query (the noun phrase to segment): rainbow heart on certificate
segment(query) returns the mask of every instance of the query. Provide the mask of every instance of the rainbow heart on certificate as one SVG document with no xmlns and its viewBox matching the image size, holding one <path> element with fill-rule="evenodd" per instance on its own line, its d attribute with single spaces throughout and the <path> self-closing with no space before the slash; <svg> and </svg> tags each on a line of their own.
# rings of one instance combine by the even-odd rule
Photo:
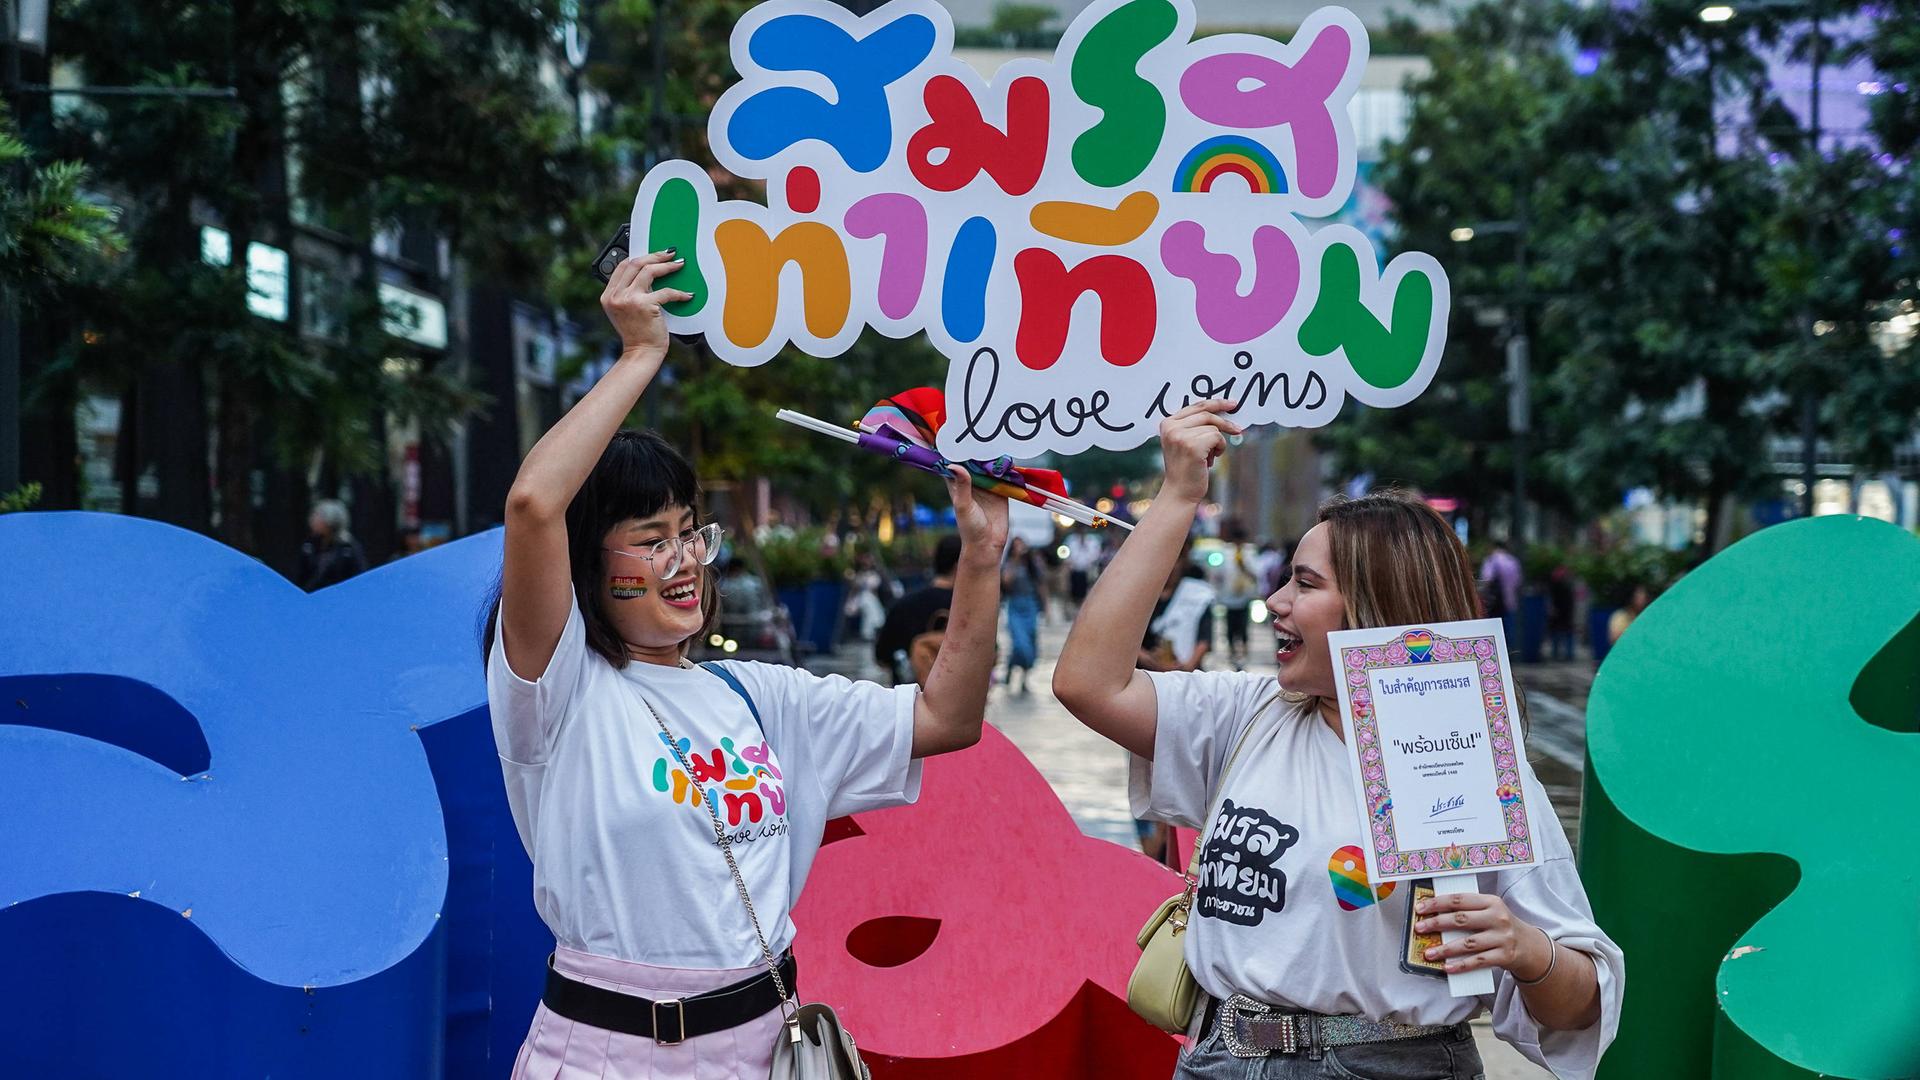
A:
<svg viewBox="0 0 1920 1080">
<path fill-rule="evenodd" d="M 1409 661 L 1413 663 L 1425 663 L 1431 660 L 1433 637 L 1430 631 L 1418 630 L 1406 633 L 1403 638 L 1408 654 Z"/>
</svg>

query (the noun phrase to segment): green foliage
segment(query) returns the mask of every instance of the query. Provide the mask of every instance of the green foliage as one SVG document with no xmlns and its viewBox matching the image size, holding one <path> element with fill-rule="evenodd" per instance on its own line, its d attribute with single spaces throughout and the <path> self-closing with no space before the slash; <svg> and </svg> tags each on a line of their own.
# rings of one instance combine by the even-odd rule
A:
<svg viewBox="0 0 1920 1080">
<path fill-rule="evenodd" d="M 1058 12 L 1049 5 L 1004 0 L 994 7 L 989 28 L 994 34 L 1017 40 L 1031 40 L 1037 38 L 1059 18 Z"/>
<path fill-rule="evenodd" d="M 0 514 L 21 512 L 32 508 L 40 499 L 43 488 L 39 483 L 29 483 L 5 493 L 0 493 Z"/>
<path fill-rule="evenodd" d="M 1554 544 L 1534 543 L 1526 546 L 1520 554 L 1525 581 L 1545 583 L 1556 569 L 1569 564 L 1570 557 L 1566 549 Z"/>
<path fill-rule="evenodd" d="M 1379 483 L 1396 483 L 1458 498 L 1477 511 L 1500 504 L 1510 486 L 1511 456 L 1506 434 L 1505 335 L 1517 309 L 1511 298 L 1540 291 L 1538 268 L 1524 280 L 1519 275 L 1515 235 L 1487 232 L 1468 244 L 1450 237 L 1457 226 L 1520 220 L 1528 186 L 1550 167 L 1554 151 L 1540 136 L 1547 112 L 1572 81 L 1552 28 L 1558 9 L 1532 2 L 1524 5 L 1484 5 L 1465 11 L 1453 34 L 1432 41 L 1430 76 L 1411 88 L 1412 109 L 1406 138 L 1387 148 L 1376 178 L 1396 208 L 1399 248 L 1436 253 L 1448 272 L 1454 299 L 1447 349 L 1434 385 L 1414 403 L 1388 412 L 1353 408 L 1321 433 L 1321 442 L 1349 473 L 1372 472 Z M 1568 501 L 1552 473 L 1535 468 L 1534 497 L 1552 506 Z M 1537 343 L 1532 353 L 1538 363 L 1544 351 Z"/>
<path fill-rule="evenodd" d="M 116 210 L 87 199 L 83 193 L 89 177 L 86 168 L 77 161 L 58 161 L 42 164 L 22 140 L 6 103 L 0 103 L 0 174 L 8 178 L 0 188 L 0 286 L 15 290 L 29 302 L 47 299 L 66 286 L 104 271 L 104 263 L 120 246 Z"/>
<path fill-rule="evenodd" d="M 1889 349 L 1886 321 L 1918 311 L 1912 242 L 1894 242 L 1920 206 L 1908 161 L 1920 129 L 1920 35 L 1912 29 L 1920 4 L 1879 5 L 1867 47 L 1895 90 L 1875 102 L 1878 130 L 1891 154 L 1829 142 L 1814 156 L 1806 129 L 1781 99 L 1768 60 L 1778 48 L 1807 49 L 1804 11 L 1742 6 L 1737 26 L 1702 23 L 1695 4 L 1668 0 L 1632 5 L 1532 1 L 1482 4 L 1463 12 L 1453 34 L 1431 40 L 1432 73 L 1413 87 L 1407 137 L 1387 150 L 1378 178 L 1396 207 L 1402 247 L 1436 253 L 1448 270 L 1456 300 L 1447 353 L 1436 386 L 1410 407 L 1343 418 L 1322 435 L 1342 468 L 1460 497 L 1481 511 L 1504 503 L 1511 466 L 1504 345 L 1523 309 L 1532 341 L 1530 496 L 1578 518 L 1600 513 L 1633 486 L 1709 507 L 1711 543 L 1726 539 L 1718 517 L 1729 500 L 1778 494 L 1769 439 L 1798 433 L 1802 400 L 1819 401 L 1822 437 L 1864 468 L 1884 467 L 1920 415 L 1920 373 L 1909 344 Z M 1741 131 L 1716 127 L 1714 103 L 1740 102 L 1752 123 Z M 1825 11 L 1834 26 L 1862 6 L 1841 2 Z M 1480 226 L 1470 243 L 1450 239 L 1461 226 Z"/>
<path fill-rule="evenodd" d="M 1157 438 L 1125 451 L 1090 450 L 1056 463 L 1068 480 L 1070 491 L 1077 500 L 1091 506 L 1097 499 L 1108 495 L 1114 486 L 1130 487 L 1134 484 L 1157 476 L 1163 466 Z"/>
<path fill-rule="evenodd" d="M 822 527 L 795 529 L 775 527 L 763 531 L 757 540 L 769 576 L 776 588 L 797 586 L 820 580 L 836 580 L 845 574 L 851 564 L 850 554 L 829 539 L 829 531 Z"/>
<path fill-rule="evenodd" d="M 63 48 L 59 60 L 95 84 L 190 88 L 232 87 L 232 99 L 157 96 L 89 99 L 61 112 L 52 137 L 57 152 L 87 163 L 98 186 L 133 207 L 125 256 L 112 280 L 55 316 L 87 330 L 92 346 L 67 352 L 38 388 L 54 410 L 83 384 L 96 393 L 133 394 L 153 379 L 168 379 L 169 395 L 208 397 L 223 540 L 247 550 L 255 547 L 250 477 L 271 466 L 301 477 L 317 466 L 324 484 L 359 475 L 386 482 L 389 424 L 419 424 L 429 436 L 445 432 L 485 403 L 452 369 L 414 358 L 418 349 L 388 333 L 375 248 L 380 235 L 440 238 L 475 278 L 501 288 L 536 288 L 544 282 L 584 172 L 571 114 L 546 88 L 540 66 L 560 16 L 560 0 L 507 4 L 486 0 L 287 0 L 270 4 L 203 4 L 180 0 L 79 0 L 56 6 L 51 37 Z M 296 253 L 305 283 L 290 299 L 297 324 L 250 314 L 244 268 L 253 241 Z M 203 458 L 175 453 L 161 483 L 164 518 L 205 529 L 205 502 L 185 493 L 208 487 Z M 200 256 L 199 225 L 210 217 L 229 233 L 230 266 L 207 267 Z"/>
<path fill-rule="evenodd" d="M 909 528 L 896 532 L 893 544 L 880 547 L 881 557 L 895 576 L 920 573 L 931 574 L 933 559 L 937 546 L 944 537 L 951 534 L 951 530 Z"/>
<path fill-rule="evenodd" d="M 1595 604 L 1607 607 L 1620 607 L 1629 602 L 1635 586 L 1646 586 L 1650 596 L 1656 596 L 1676 580 L 1684 568 L 1684 556 L 1654 545 L 1622 544 L 1580 552 L 1574 559 L 1574 570 L 1588 586 Z"/>
</svg>

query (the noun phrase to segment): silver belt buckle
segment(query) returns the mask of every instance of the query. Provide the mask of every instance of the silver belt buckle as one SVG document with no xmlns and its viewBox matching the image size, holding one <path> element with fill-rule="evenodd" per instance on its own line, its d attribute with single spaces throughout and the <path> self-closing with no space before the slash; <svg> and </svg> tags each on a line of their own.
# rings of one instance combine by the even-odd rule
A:
<svg viewBox="0 0 1920 1080">
<path fill-rule="evenodd" d="M 1264 1018 L 1273 1011 L 1271 1006 L 1237 994 L 1222 1004 L 1219 1022 L 1225 1044 L 1232 1056 L 1245 1059 L 1269 1057 L 1276 1048 L 1256 1047 L 1243 1042 L 1240 1037 L 1239 1022 L 1243 1018 L 1250 1021 Z M 1283 1055 L 1297 1052 L 1297 1033 L 1291 1017 L 1284 1015 L 1265 1020 L 1269 1023 L 1278 1020 L 1281 1025 L 1281 1046 L 1277 1048 Z"/>
<path fill-rule="evenodd" d="M 678 1045 L 686 1040 L 686 1024 L 683 1003 L 678 999 L 668 999 L 651 1002 L 651 1017 L 654 1030 L 654 1040 L 658 1045 L 665 1046 Z M 665 1037 L 661 1020 L 661 1009 L 671 1009 L 677 1024 L 678 1032 L 671 1040 Z"/>
</svg>

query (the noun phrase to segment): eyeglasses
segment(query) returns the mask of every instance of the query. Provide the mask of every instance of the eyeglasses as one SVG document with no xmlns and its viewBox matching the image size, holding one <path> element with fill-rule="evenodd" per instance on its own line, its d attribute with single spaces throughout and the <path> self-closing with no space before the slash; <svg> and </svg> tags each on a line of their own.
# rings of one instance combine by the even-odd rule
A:
<svg viewBox="0 0 1920 1080">
<path fill-rule="evenodd" d="M 684 533 L 680 536 L 660 540 L 648 546 L 645 551 L 638 552 L 621 548 L 607 547 L 606 551 L 629 558 L 647 560 L 652 566 L 656 577 L 661 580 L 672 579 L 684 565 L 689 555 L 701 566 L 711 565 L 718 556 L 723 529 L 716 522 Z"/>
</svg>

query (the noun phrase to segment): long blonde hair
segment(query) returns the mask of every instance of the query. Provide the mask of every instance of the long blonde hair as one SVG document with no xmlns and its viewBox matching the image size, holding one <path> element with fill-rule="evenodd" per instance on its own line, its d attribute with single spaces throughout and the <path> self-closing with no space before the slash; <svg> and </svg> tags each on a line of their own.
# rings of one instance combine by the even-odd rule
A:
<svg viewBox="0 0 1920 1080">
<path fill-rule="evenodd" d="M 1390 489 L 1358 498 L 1336 497 L 1321 505 L 1317 520 L 1328 525 L 1333 575 L 1344 598 L 1346 627 L 1356 629 L 1482 618 L 1482 606 L 1465 547 L 1439 513 L 1408 493 Z"/>
<path fill-rule="evenodd" d="M 1355 498 L 1336 496 L 1321 505 L 1317 520 L 1328 525 L 1333 576 L 1344 600 L 1345 628 L 1354 629 L 1455 621 L 1484 618 L 1484 610 L 1466 548 L 1442 516 L 1411 493 L 1390 489 Z M 1524 692 L 1517 684 L 1513 688 L 1522 734 L 1528 729 L 1529 719 Z"/>
</svg>

